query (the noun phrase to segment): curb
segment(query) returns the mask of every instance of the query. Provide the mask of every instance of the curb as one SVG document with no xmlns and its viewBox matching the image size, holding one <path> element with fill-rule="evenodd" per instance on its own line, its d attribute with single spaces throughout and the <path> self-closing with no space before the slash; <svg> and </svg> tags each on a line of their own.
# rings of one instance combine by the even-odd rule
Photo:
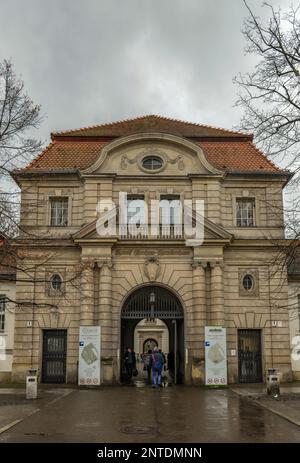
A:
<svg viewBox="0 0 300 463">
<path fill-rule="evenodd" d="M 297 426 L 300 427 L 300 421 L 297 421 L 287 415 L 284 414 L 275 409 L 264 404 L 256 400 L 250 399 L 249 397 L 230 388 L 231 391 L 237 395 L 237 396 L 242 397 L 250 402 L 255 404 L 260 407 L 271 412 Z"/>
</svg>

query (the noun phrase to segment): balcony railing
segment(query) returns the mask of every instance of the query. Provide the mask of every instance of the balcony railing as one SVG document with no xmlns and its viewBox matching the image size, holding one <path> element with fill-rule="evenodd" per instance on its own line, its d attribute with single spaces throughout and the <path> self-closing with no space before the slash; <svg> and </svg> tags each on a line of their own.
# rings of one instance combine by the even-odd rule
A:
<svg viewBox="0 0 300 463">
<path fill-rule="evenodd" d="M 161 225 L 149 226 L 145 224 L 137 225 L 126 224 L 124 225 L 117 225 L 117 229 L 119 234 L 119 238 L 123 240 L 139 239 L 144 240 L 153 238 L 158 239 L 183 239 L 184 235 L 184 229 L 183 225 Z"/>
<path fill-rule="evenodd" d="M 145 224 L 120 224 L 120 220 L 121 220 L 118 207 L 117 207 L 101 215 L 101 222 L 108 225 L 109 221 L 113 220 L 115 227 L 114 232 L 110 235 L 104 232 L 104 236 L 108 236 L 117 237 L 123 240 L 130 240 L 134 239 L 143 240 L 151 239 L 172 240 L 181 240 L 185 238 L 185 232 L 184 224 Z M 191 209 L 189 212 L 192 222 L 194 228 L 196 219 Z"/>
</svg>

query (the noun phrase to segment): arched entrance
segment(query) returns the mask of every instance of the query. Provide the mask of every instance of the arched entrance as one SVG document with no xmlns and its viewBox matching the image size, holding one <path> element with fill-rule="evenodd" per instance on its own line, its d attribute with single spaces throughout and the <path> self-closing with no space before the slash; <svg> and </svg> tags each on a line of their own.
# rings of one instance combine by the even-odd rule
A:
<svg viewBox="0 0 300 463">
<path fill-rule="evenodd" d="M 150 320 L 148 321 L 159 319 L 163 321 L 167 326 L 169 331 L 169 351 L 164 354 L 173 353 L 175 370 L 175 383 L 184 383 L 184 314 L 182 306 L 179 300 L 175 294 L 166 288 L 156 285 L 147 285 L 137 289 L 128 296 L 123 305 L 121 313 L 121 355 L 122 359 L 121 366 L 121 381 L 123 378 L 123 357 L 128 347 L 134 346 L 134 333 L 136 325 L 143 319 Z"/>
<path fill-rule="evenodd" d="M 145 340 L 143 344 L 143 353 L 149 352 L 148 351 L 149 349 L 153 350 L 156 347 L 158 347 L 158 342 L 153 338 L 149 338 Z"/>
</svg>

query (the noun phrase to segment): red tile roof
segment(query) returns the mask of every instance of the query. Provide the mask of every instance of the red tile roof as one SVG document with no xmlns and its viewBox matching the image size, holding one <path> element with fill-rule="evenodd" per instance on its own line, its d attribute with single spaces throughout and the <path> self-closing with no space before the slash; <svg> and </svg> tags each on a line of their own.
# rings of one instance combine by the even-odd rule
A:
<svg viewBox="0 0 300 463">
<path fill-rule="evenodd" d="M 249 172 L 284 172 L 259 151 L 252 142 L 252 136 L 235 132 L 210 127 L 156 116 L 147 116 L 139 118 L 71 131 L 56 133 L 52 134 L 53 141 L 40 155 L 27 166 L 25 170 L 31 170 L 84 169 L 92 165 L 98 157 L 103 146 L 118 137 L 127 135 L 131 133 L 156 131 L 171 133 L 188 138 L 202 148 L 210 163 L 219 168 L 232 172 L 242 171 Z"/>
<path fill-rule="evenodd" d="M 35 159 L 26 167 L 27 169 L 68 168 L 73 168 L 84 169 L 93 164 L 99 156 L 101 149 L 107 142 L 96 141 L 98 142 L 90 141 L 84 142 L 74 140 L 76 141 L 54 141 Z"/>
<path fill-rule="evenodd" d="M 257 149 L 254 144 L 249 141 L 242 141 L 238 142 L 230 141 L 228 142 L 200 142 L 199 144 L 206 155 L 208 160 L 215 166 L 232 172 L 237 171 L 256 171 L 279 172 L 282 170 L 272 162 Z"/>
<path fill-rule="evenodd" d="M 1 234 L 0 236 L 0 278 L 1 280 L 4 275 L 9 275 L 14 276 L 16 273 L 16 262 L 15 255 L 12 255 L 11 250 L 6 248 L 5 243 L 6 245 L 5 239 L 2 239 Z"/>
<path fill-rule="evenodd" d="M 226 137 L 230 136 L 235 137 L 239 137 L 243 136 L 252 139 L 252 135 L 242 133 L 195 123 L 174 119 L 156 115 L 147 115 L 131 119 L 124 120 L 78 129 L 59 132 L 53 132 L 50 136 L 54 139 L 63 136 L 82 137 L 80 136 L 99 137 L 107 136 L 110 137 L 118 137 L 141 132 L 164 132 L 186 137 L 201 137 L 205 136 L 222 137 Z"/>
</svg>

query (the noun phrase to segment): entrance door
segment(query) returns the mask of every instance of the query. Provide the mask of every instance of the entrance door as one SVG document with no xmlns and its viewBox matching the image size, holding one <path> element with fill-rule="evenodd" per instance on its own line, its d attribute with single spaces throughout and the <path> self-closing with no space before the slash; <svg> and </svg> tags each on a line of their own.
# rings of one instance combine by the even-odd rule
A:
<svg viewBox="0 0 300 463">
<path fill-rule="evenodd" d="M 65 383 L 66 379 L 66 359 L 67 337 L 67 330 L 43 330 L 43 351 L 42 374 L 42 382 L 47 383 Z"/>
<path fill-rule="evenodd" d="M 261 330 L 253 330 L 238 330 L 238 348 L 239 370 L 239 382 L 244 383 L 249 383 L 262 382 L 262 364 L 261 341 Z"/>
</svg>

